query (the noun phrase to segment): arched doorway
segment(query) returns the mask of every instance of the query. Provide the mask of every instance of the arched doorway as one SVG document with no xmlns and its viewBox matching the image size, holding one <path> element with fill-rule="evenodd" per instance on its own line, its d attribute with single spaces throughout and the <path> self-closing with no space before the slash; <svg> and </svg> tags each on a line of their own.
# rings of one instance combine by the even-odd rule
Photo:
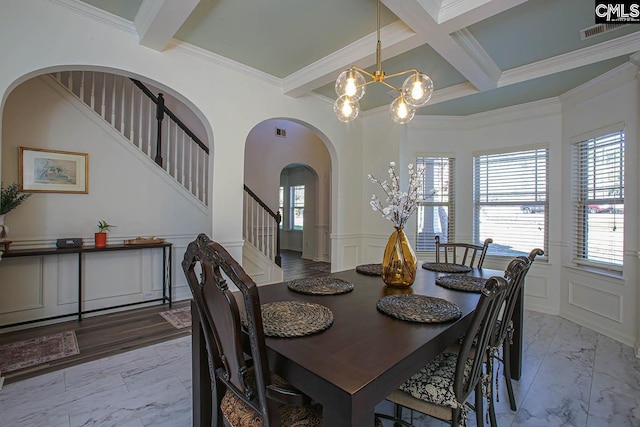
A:
<svg viewBox="0 0 640 427">
<path fill-rule="evenodd" d="M 331 262 L 330 232 L 331 228 L 331 157 L 323 139 L 313 127 L 287 119 L 270 119 L 256 125 L 248 135 L 245 150 L 244 181 L 246 186 L 262 200 L 271 210 L 284 212 L 281 230 L 283 234 L 282 247 L 286 249 L 293 248 L 302 252 L 303 257 L 316 261 Z M 290 190 L 296 185 L 304 185 L 304 206 L 293 207 L 281 203 L 281 187 L 287 187 L 287 201 L 291 200 Z M 302 225 L 295 223 L 295 211 L 304 215 Z M 281 185 L 281 176 L 286 177 L 292 185 Z"/>
<path fill-rule="evenodd" d="M 323 236 L 317 236 L 316 230 L 318 210 L 322 208 L 318 203 L 318 181 L 317 172 L 307 165 L 294 163 L 283 168 L 280 175 L 279 209 L 282 214 L 281 232 L 281 249 L 300 252 L 302 258 L 318 261 L 322 259 L 322 254 L 317 254 L 320 249 L 316 241 Z"/>
</svg>

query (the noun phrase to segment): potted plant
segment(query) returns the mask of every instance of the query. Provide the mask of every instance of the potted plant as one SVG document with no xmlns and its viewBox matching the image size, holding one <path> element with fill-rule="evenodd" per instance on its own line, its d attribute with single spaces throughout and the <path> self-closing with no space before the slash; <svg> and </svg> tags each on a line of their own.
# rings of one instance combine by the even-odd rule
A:
<svg viewBox="0 0 640 427">
<path fill-rule="evenodd" d="M 15 182 L 6 187 L 0 185 L 0 239 L 5 239 L 7 236 L 8 228 L 5 224 L 4 220 L 5 215 L 17 207 L 32 194 L 22 193 L 19 187 Z"/>
<path fill-rule="evenodd" d="M 109 224 L 104 220 L 100 220 L 97 225 L 100 231 L 94 234 L 95 247 L 106 247 L 106 238 L 107 232 L 113 227 L 117 226 Z"/>
</svg>

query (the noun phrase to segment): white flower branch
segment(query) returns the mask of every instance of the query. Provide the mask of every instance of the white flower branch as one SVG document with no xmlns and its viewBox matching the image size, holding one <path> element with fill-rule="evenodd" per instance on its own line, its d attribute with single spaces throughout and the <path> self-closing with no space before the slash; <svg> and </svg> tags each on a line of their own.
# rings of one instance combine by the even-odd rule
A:
<svg viewBox="0 0 640 427">
<path fill-rule="evenodd" d="M 371 199 L 370 203 L 372 210 L 380 212 L 384 218 L 392 221 L 397 228 L 403 227 L 417 208 L 418 204 L 418 192 L 424 172 L 424 168 L 421 164 L 415 168 L 413 164 L 408 164 L 408 168 L 409 184 L 407 192 L 401 192 L 399 184 L 399 178 L 395 170 L 395 162 L 390 162 L 388 171 L 391 184 L 386 181 L 380 181 L 369 173 L 368 178 L 371 182 L 379 184 L 385 193 L 387 206 L 383 207 L 378 197 L 374 194 Z M 433 196 L 437 191 L 431 190 L 425 198 Z"/>
</svg>

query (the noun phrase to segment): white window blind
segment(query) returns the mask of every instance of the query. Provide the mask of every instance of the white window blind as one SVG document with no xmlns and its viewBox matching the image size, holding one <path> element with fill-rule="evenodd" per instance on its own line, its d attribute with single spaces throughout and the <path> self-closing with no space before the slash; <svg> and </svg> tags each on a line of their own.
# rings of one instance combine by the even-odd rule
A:
<svg viewBox="0 0 640 427">
<path fill-rule="evenodd" d="M 524 151 L 479 155 L 474 157 L 474 242 L 479 245 L 487 238 L 493 239 L 493 243 L 489 246 L 488 253 L 496 255 L 513 256 L 527 254 L 534 248 L 541 248 L 547 253 L 548 196 L 548 148 L 538 148 Z"/>
<path fill-rule="evenodd" d="M 574 181 L 575 203 L 575 224 L 576 258 L 578 263 L 594 263 L 607 268 L 621 268 L 623 264 L 624 204 L 624 131 L 620 131 L 575 143 Z"/>
<path fill-rule="evenodd" d="M 421 178 L 419 193 L 420 200 L 417 211 L 416 252 L 435 251 L 435 235 L 440 237 L 441 242 L 449 242 L 449 237 L 454 235 L 454 219 L 455 215 L 454 202 L 454 193 L 455 159 L 446 157 L 416 157 L 416 168 L 424 167 L 424 173 Z"/>
</svg>

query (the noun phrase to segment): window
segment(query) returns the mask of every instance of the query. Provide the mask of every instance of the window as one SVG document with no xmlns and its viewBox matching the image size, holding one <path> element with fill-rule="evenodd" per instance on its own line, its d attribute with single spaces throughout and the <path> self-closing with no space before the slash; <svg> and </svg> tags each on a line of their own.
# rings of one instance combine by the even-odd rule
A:
<svg viewBox="0 0 640 427">
<path fill-rule="evenodd" d="M 575 144 L 574 173 L 575 208 L 576 228 L 575 234 L 576 244 L 576 257 L 578 263 L 592 263 L 614 269 L 623 267 L 624 198 L 624 131 L 618 131 L 613 133 L 579 142 Z"/>
<path fill-rule="evenodd" d="M 474 196 L 474 242 L 479 245 L 487 238 L 493 238 L 493 243 L 489 246 L 488 253 L 507 256 L 525 255 L 535 248 L 540 248 L 547 252 L 548 194 L 548 147 L 522 151 L 480 155 L 474 157 L 474 178 L 473 182 Z"/>
<path fill-rule="evenodd" d="M 290 223 L 291 229 L 299 230 L 303 230 L 304 202 L 304 197 L 305 189 L 304 185 L 298 185 L 290 187 Z"/>
<path fill-rule="evenodd" d="M 444 157 L 416 157 L 416 168 L 425 168 L 422 176 L 418 195 L 420 199 L 417 210 L 416 251 L 435 251 L 435 235 L 439 236 L 441 242 L 449 242 L 449 237 L 454 235 L 454 173 L 455 159 Z"/>
</svg>

